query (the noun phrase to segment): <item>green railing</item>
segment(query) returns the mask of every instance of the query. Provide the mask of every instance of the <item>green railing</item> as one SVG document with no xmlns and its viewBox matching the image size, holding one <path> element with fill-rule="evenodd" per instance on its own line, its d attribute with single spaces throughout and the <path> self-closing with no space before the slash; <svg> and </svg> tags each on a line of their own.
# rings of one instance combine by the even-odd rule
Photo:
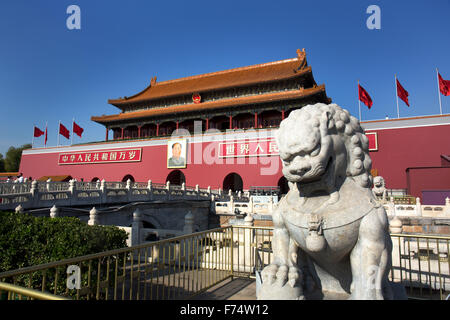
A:
<svg viewBox="0 0 450 320">
<path fill-rule="evenodd" d="M 272 236 L 273 228 L 248 226 L 230 226 L 115 250 L 0 273 L 0 281 L 40 292 L 73 299 L 118 300 L 136 300 L 189 299 L 228 279 L 235 277 L 255 278 L 256 272 L 272 262 Z M 391 234 L 393 245 L 390 280 L 404 285 L 410 298 L 415 299 L 445 299 L 450 292 L 450 275 L 449 248 L 450 236 Z"/>
</svg>

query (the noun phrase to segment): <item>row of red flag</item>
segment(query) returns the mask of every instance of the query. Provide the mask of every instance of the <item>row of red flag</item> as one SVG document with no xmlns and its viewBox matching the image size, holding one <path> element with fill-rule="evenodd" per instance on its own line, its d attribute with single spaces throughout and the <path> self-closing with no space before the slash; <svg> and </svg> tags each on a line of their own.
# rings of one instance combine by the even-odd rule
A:
<svg viewBox="0 0 450 320">
<path fill-rule="evenodd" d="M 373 105 L 373 101 L 367 91 L 358 83 L 359 99 L 362 102 L 370 109 Z M 445 96 L 450 96 L 450 80 L 444 80 L 438 72 L 438 80 L 440 93 Z M 396 82 L 397 96 L 406 103 L 410 107 L 408 98 L 409 94 L 400 83 L 396 77 Z"/>
<path fill-rule="evenodd" d="M 47 125 L 44 132 L 39 128 L 35 126 L 34 127 L 34 137 L 39 137 L 43 135 L 45 135 L 44 140 L 44 145 L 46 145 L 47 141 Z M 63 124 L 59 123 L 59 134 L 63 136 L 68 139 L 70 139 L 70 132 Z M 78 125 L 75 121 L 73 121 L 72 130 L 75 134 L 77 134 L 81 139 L 84 129 Z"/>
</svg>

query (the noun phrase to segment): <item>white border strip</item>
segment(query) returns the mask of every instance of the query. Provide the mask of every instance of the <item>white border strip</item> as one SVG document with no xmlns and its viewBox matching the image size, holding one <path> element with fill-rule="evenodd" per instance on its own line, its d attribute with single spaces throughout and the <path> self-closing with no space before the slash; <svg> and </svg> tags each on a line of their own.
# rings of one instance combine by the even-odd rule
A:
<svg viewBox="0 0 450 320">
<path fill-rule="evenodd" d="M 116 149 L 133 148 L 155 146 L 167 146 L 168 140 L 179 139 L 186 139 L 189 144 L 196 143 L 223 142 L 245 139 L 269 139 L 274 137 L 274 133 L 278 128 L 272 128 L 270 129 L 266 129 L 250 130 L 238 132 L 227 132 L 204 134 L 197 136 L 182 135 L 170 136 L 163 138 L 154 138 L 146 140 L 134 140 L 97 143 L 73 146 L 66 146 L 30 149 L 28 149 L 23 151 L 23 155 L 44 154 L 61 153 L 94 151 L 99 151 Z"/>
</svg>

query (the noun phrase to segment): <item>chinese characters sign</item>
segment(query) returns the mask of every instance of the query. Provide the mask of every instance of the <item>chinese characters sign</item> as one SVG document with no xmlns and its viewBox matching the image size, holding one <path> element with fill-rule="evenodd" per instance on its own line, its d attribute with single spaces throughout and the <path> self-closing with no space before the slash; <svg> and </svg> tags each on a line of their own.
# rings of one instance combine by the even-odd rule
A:
<svg viewBox="0 0 450 320">
<path fill-rule="evenodd" d="M 229 142 L 224 143 L 220 143 L 219 152 L 219 158 L 236 157 L 268 156 L 277 155 L 279 154 L 278 146 L 273 138 L 271 139 L 245 140 L 240 140 Z"/>
<path fill-rule="evenodd" d="M 142 148 L 136 148 L 136 149 L 102 150 L 97 150 L 85 152 L 59 153 L 58 163 L 59 165 L 82 164 L 112 163 L 123 162 L 137 162 L 141 161 L 142 153 Z"/>
<path fill-rule="evenodd" d="M 274 138 L 267 138 L 269 139 L 247 140 L 238 140 L 224 143 L 220 143 L 219 150 L 219 158 L 236 157 L 243 157 L 266 156 L 272 156 L 279 155 L 279 150 Z M 371 133 L 365 133 L 369 141 L 369 151 L 377 151 L 378 149 L 377 132 Z"/>
</svg>

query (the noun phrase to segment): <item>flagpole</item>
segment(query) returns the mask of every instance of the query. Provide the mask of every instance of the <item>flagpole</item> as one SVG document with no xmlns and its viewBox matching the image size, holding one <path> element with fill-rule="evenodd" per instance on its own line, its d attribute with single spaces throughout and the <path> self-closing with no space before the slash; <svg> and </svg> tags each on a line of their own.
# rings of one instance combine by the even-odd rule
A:
<svg viewBox="0 0 450 320">
<path fill-rule="evenodd" d="M 33 124 L 33 130 L 32 145 L 32 149 L 34 145 L 34 138 L 35 124 Z"/>
<path fill-rule="evenodd" d="M 61 122 L 59 119 L 58 131 L 57 146 L 59 146 L 59 142 L 60 138 L 59 136 L 60 134 L 59 130 L 60 132 L 60 126 Z"/>
<path fill-rule="evenodd" d="M 398 97 L 398 93 L 397 82 L 396 73 L 395 75 L 395 82 L 396 94 L 397 110 L 398 118 L 400 117 L 399 114 L 399 108 Z"/>
<path fill-rule="evenodd" d="M 359 78 L 358 81 L 358 99 L 359 111 L 359 115 L 360 123 L 362 119 L 361 116 L 361 111 L 360 100 L 359 91 L 360 93 L 359 89 L 360 91 L 359 86 Z"/>
<path fill-rule="evenodd" d="M 440 113 L 442 116 L 442 107 L 440 93 L 440 86 L 439 79 L 438 68 L 436 68 L 437 80 L 438 89 L 437 87 L 438 93 L 439 103 L 440 109 Z"/>
<path fill-rule="evenodd" d="M 44 147 L 46 147 L 46 140 L 48 132 L 47 129 L 48 121 L 46 121 L 46 126 L 44 140 Z"/>
<path fill-rule="evenodd" d="M 74 119 L 73 117 L 72 128 L 71 142 L 71 146 L 73 143 L 73 139 L 74 125 Z"/>
</svg>

